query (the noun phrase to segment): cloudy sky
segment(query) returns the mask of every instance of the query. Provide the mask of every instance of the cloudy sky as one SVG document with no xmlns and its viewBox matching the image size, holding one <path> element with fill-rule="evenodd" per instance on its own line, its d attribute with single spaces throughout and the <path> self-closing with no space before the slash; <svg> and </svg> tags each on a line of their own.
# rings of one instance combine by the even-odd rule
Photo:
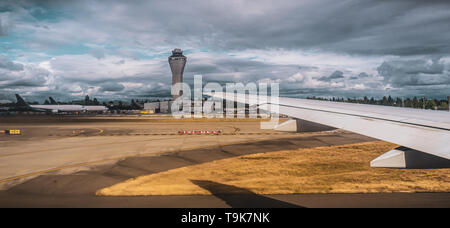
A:
<svg viewBox="0 0 450 228">
<path fill-rule="evenodd" d="M 390 95 L 397 96 L 422 96 L 443 98 L 450 94 L 450 1 L 393 1 L 355 0 L 337 1 L 333 0 L 247 1 L 238 0 L 216 1 L 192 0 L 170 1 L 1 1 L 0 3 L 0 100 L 15 100 L 12 94 L 19 93 L 36 100 L 51 96 L 61 100 L 75 99 L 88 95 L 103 99 L 134 98 L 145 98 L 169 95 L 171 75 L 167 60 L 171 50 L 177 47 L 183 49 L 188 61 L 185 71 L 185 77 L 187 81 L 195 74 L 203 74 L 204 81 L 235 82 L 278 82 L 283 96 L 303 97 L 312 95 L 328 97 L 333 96 L 353 97 Z"/>
</svg>

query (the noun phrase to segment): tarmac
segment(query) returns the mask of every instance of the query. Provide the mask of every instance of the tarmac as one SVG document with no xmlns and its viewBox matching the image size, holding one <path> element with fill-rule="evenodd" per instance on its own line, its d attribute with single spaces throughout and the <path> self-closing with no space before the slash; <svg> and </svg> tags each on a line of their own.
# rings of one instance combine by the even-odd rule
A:
<svg viewBox="0 0 450 228">
<path fill-rule="evenodd" d="M 38 121 L 22 120 L 14 118 L 8 120 L 0 119 L 1 125 L 7 129 L 22 129 L 22 135 L 16 136 L 0 135 L 0 188 L 0 207 L 234 207 L 450 207 L 450 193 L 384 194 L 306 194 L 284 195 L 258 195 L 251 192 L 242 195 L 224 194 L 215 194 L 215 189 L 236 188 L 218 183 L 195 182 L 200 187 L 204 186 L 213 195 L 205 196 L 195 196 L 100 197 L 95 195 L 95 191 L 132 178 L 190 165 L 247 154 L 332 145 L 339 145 L 371 141 L 375 140 L 365 136 L 339 130 L 315 133 L 278 133 L 271 130 L 260 130 L 258 121 L 175 121 L 155 120 L 151 118 L 60 118 L 43 117 Z M 178 130 L 220 130 L 225 134 L 219 135 L 177 135 Z"/>
</svg>

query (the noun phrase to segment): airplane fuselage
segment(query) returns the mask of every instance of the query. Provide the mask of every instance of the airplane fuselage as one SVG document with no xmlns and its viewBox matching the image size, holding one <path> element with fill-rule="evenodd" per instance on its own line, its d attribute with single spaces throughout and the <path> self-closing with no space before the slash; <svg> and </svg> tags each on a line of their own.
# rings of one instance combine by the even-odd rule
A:
<svg viewBox="0 0 450 228">
<path fill-rule="evenodd" d="M 30 106 L 33 110 L 38 111 L 52 112 L 56 113 L 57 112 L 81 112 L 86 111 L 86 108 L 80 105 L 30 105 Z"/>
<path fill-rule="evenodd" d="M 41 111 L 57 113 L 58 112 L 90 112 L 90 111 L 94 112 L 107 111 L 108 109 L 107 107 L 103 106 L 93 106 L 73 105 L 30 105 L 31 108 L 36 111 Z"/>
<path fill-rule="evenodd" d="M 91 111 L 94 112 L 108 111 L 108 108 L 105 106 L 83 106 L 81 107 L 85 108 L 86 111 L 91 112 Z"/>
</svg>

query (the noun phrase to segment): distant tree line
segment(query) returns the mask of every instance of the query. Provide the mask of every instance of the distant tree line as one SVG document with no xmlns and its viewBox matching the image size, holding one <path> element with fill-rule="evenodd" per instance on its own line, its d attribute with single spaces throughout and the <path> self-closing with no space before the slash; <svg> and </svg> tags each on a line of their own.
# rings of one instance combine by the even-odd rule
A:
<svg viewBox="0 0 450 228">
<path fill-rule="evenodd" d="M 145 103 L 149 101 L 140 100 L 136 100 L 132 99 L 130 103 L 125 102 L 121 101 L 122 100 L 116 102 L 112 101 L 107 102 L 103 102 L 103 105 L 107 107 L 111 110 L 142 110 Z"/>
<path fill-rule="evenodd" d="M 100 104 L 100 102 L 95 98 L 91 100 L 89 96 L 87 94 L 83 102 L 77 102 L 84 105 L 101 105 L 105 106 L 109 108 L 109 110 L 142 110 L 143 108 L 143 104 L 147 102 L 149 101 L 147 100 L 141 100 L 135 99 L 137 100 L 132 99 L 130 103 L 119 100 L 120 101 L 105 101 Z M 76 102 L 71 102 L 74 103 Z"/>
<path fill-rule="evenodd" d="M 449 105 L 448 100 L 428 99 L 425 97 L 420 98 L 416 97 L 403 99 L 399 97 L 393 98 L 389 95 L 384 97 L 380 99 L 376 99 L 372 97 L 369 99 L 366 95 L 362 98 L 342 98 L 338 97 L 326 98 L 313 96 L 306 99 L 319 100 L 352 103 L 379 105 L 402 107 L 414 108 L 421 109 L 444 110 L 449 110 Z M 136 99 L 132 99 L 131 102 L 115 101 L 105 101 L 101 103 L 95 98 L 92 99 L 87 95 L 84 100 L 73 101 L 69 102 L 58 102 L 58 104 L 69 104 L 92 105 L 102 105 L 107 107 L 111 110 L 142 110 L 145 103 L 155 101 L 155 100 L 150 101 L 147 99 Z M 16 105 L 16 103 L 9 103 L 5 104 L 1 104 L 0 107 L 12 107 Z M 50 104 L 49 100 L 45 100 L 44 104 Z M 29 104 L 40 104 L 37 102 L 29 102 Z M 224 108 L 226 107 L 226 103 L 224 100 Z"/>
<path fill-rule="evenodd" d="M 445 110 L 449 110 L 449 105 L 448 100 L 427 99 L 426 97 L 417 98 L 417 97 L 403 99 L 397 96 L 394 100 L 390 95 L 387 97 L 385 96 L 381 99 L 376 99 L 372 97 L 370 99 L 366 96 L 363 98 L 338 98 L 334 97 L 330 98 L 316 97 L 315 96 L 311 97 L 307 97 L 307 99 L 320 100 L 351 103 L 369 104 L 376 105 L 392 106 L 413 108 L 422 109 Z"/>
</svg>

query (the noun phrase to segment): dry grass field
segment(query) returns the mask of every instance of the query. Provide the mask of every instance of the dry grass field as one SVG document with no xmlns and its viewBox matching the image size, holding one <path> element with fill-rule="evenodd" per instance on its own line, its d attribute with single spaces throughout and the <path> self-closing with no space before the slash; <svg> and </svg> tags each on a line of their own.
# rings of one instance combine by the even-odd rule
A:
<svg viewBox="0 0 450 228">
<path fill-rule="evenodd" d="M 241 193 L 238 189 L 245 189 L 257 194 L 327 193 L 379 193 L 402 192 L 450 192 L 450 169 L 409 170 L 399 169 L 370 168 L 369 162 L 376 157 L 397 146 L 383 141 L 371 142 L 338 146 L 332 146 L 254 154 L 226 159 L 175 169 L 160 173 L 134 178 L 101 190 L 97 191 L 97 195 L 114 196 L 161 195 L 208 195 L 210 192 L 194 184 L 200 180 L 239 187 L 233 192 L 229 187 L 221 193 Z"/>
</svg>

